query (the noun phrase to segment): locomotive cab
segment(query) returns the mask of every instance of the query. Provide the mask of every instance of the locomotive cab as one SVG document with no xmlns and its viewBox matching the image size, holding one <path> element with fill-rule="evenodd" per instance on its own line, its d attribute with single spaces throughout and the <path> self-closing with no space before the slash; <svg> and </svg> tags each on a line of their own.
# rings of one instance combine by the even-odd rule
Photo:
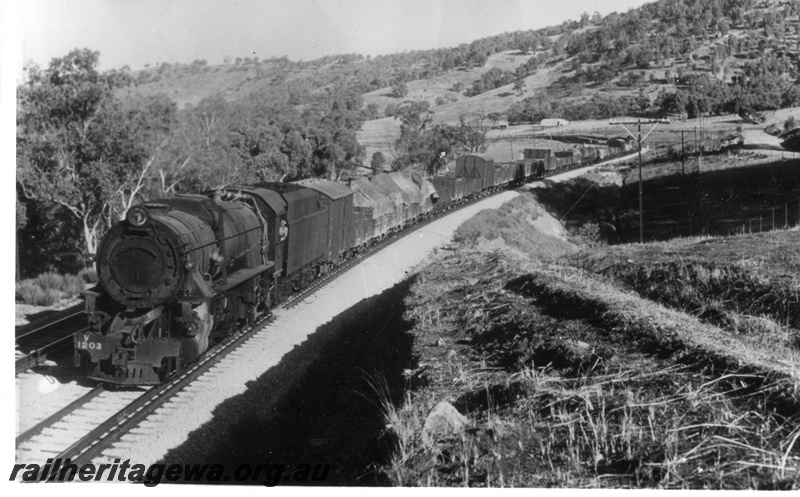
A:
<svg viewBox="0 0 800 497">
<path fill-rule="evenodd" d="M 265 188 L 248 186 L 232 186 L 225 189 L 225 194 L 235 196 L 240 199 L 245 198 L 255 207 L 266 222 L 267 228 L 267 236 L 266 255 L 268 260 L 274 263 L 274 274 L 277 278 L 283 273 L 286 257 L 286 220 L 287 208 L 285 200 L 277 192 Z"/>
</svg>

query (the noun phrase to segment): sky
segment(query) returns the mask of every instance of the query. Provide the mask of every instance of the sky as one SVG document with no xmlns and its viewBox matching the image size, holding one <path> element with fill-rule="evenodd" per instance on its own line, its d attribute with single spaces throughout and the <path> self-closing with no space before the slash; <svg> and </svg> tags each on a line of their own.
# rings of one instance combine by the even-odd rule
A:
<svg viewBox="0 0 800 497">
<path fill-rule="evenodd" d="M 100 69 L 118 68 L 127 65 L 134 70 L 164 62 L 187 63 L 203 58 L 210 64 L 221 64 L 225 56 L 266 58 L 286 55 L 292 60 L 311 60 L 327 55 L 350 53 L 375 55 L 452 46 L 508 31 L 535 29 L 578 18 L 582 12 L 607 14 L 613 11 L 623 12 L 647 2 L 640 0 L 389 0 L 3 0 L 16 32 L 15 56 L 18 69 L 29 60 L 45 67 L 52 58 L 64 55 L 74 48 L 89 48 L 100 52 Z"/>
</svg>

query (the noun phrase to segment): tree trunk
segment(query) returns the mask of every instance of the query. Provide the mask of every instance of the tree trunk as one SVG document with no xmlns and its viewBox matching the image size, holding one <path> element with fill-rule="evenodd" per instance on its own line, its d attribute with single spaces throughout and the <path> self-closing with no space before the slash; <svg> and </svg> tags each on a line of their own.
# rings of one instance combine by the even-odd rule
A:
<svg viewBox="0 0 800 497">
<path fill-rule="evenodd" d="M 87 253 L 91 255 L 95 255 L 97 247 L 97 227 L 99 220 L 90 226 L 88 218 L 88 215 L 83 217 L 83 224 L 84 238 L 86 246 Z"/>
<path fill-rule="evenodd" d="M 20 273 L 19 248 L 19 235 L 18 230 L 15 234 L 15 282 L 18 282 L 20 279 Z"/>
</svg>

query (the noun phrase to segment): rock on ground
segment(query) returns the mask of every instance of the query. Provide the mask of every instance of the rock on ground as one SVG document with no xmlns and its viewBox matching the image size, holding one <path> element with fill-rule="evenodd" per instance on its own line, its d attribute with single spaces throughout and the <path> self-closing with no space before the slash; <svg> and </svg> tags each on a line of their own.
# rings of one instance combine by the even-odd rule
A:
<svg viewBox="0 0 800 497">
<path fill-rule="evenodd" d="M 454 434 L 458 434 L 462 433 L 469 423 L 468 419 L 463 415 L 452 405 L 446 401 L 442 401 L 435 406 L 428 415 L 425 421 L 422 436 L 423 442 L 427 445 L 431 444 L 439 438 Z"/>
</svg>

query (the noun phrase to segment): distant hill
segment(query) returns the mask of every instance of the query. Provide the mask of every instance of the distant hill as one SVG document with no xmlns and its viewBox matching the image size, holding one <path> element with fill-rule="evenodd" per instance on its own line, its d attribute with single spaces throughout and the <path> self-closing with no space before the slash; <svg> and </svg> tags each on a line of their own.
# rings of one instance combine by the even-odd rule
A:
<svg viewBox="0 0 800 497">
<path fill-rule="evenodd" d="M 564 117 L 568 119 L 600 119 L 623 114 L 670 114 L 689 115 L 757 111 L 799 105 L 800 0 L 660 0 L 629 11 L 603 17 L 584 15 L 580 19 L 538 30 L 506 33 L 450 48 L 407 52 L 371 58 L 353 54 L 327 57 L 309 62 L 294 62 L 285 58 L 232 60 L 212 67 L 200 59 L 190 64 L 164 64 L 134 73 L 136 86 L 126 91 L 145 94 L 166 92 L 182 109 L 216 93 L 233 102 L 255 92 L 280 92 L 291 105 L 302 107 L 307 97 L 339 83 L 350 86 L 362 94 L 365 122 L 358 136 L 367 151 L 367 160 L 377 149 L 391 154 L 390 143 L 400 124 L 392 117 L 395 107 L 407 100 L 429 102 L 434 122 L 457 123 L 462 115 L 491 116 L 497 122 L 536 122 L 543 117 Z"/>
</svg>

